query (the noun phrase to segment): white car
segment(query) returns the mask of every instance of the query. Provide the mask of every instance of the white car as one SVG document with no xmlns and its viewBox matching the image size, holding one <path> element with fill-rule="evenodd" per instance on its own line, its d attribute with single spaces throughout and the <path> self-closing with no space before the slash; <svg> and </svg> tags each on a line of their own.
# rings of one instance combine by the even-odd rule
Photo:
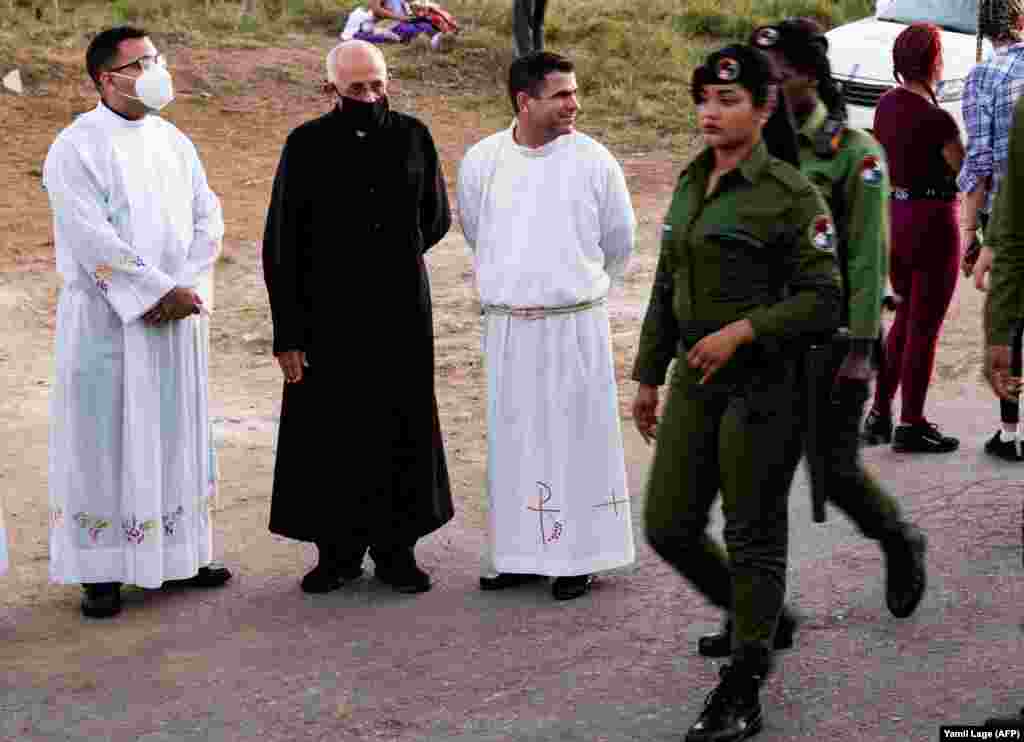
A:
<svg viewBox="0 0 1024 742">
<path fill-rule="evenodd" d="M 869 130 L 873 129 L 874 109 L 882 94 L 897 84 L 893 76 L 893 44 L 897 36 L 909 25 L 919 22 L 933 23 L 941 28 L 944 69 L 944 78 L 937 91 L 938 101 L 956 120 L 966 141 L 962 116 L 962 95 L 966 78 L 977 59 L 977 0 L 891 0 L 878 3 L 877 15 L 834 28 L 826 34 L 829 41 L 829 56 L 834 78 L 841 84 L 848 106 L 850 126 Z M 985 59 L 992 51 L 991 43 L 985 40 L 982 54 Z"/>
</svg>

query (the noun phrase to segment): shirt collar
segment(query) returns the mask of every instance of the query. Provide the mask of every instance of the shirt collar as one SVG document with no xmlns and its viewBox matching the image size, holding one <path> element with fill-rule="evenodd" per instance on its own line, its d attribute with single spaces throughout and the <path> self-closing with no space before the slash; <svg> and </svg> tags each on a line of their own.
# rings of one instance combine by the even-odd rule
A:
<svg viewBox="0 0 1024 742">
<path fill-rule="evenodd" d="M 803 138 L 809 141 L 813 141 L 814 137 L 824 124 L 828 114 L 827 109 L 823 102 L 819 100 L 816 104 L 813 110 L 798 132 L 799 137 Z"/>
<path fill-rule="evenodd" d="M 146 115 L 138 119 L 129 119 L 119 114 L 108 106 L 101 99 L 96 107 L 105 122 L 110 125 L 128 128 L 138 128 L 146 125 L 149 115 Z"/>
<path fill-rule="evenodd" d="M 729 173 L 727 177 L 733 177 L 737 174 L 753 185 L 757 182 L 768 165 L 770 160 L 770 155 L 762 139 L 753 149 L 749 156 L 734 170 Z M 706 148 L 693 162 L 691 166 L 702 181 L 706 182 L 714 163 L 714 154 L 712 148 Z"/>
<path fill-rule="evenodd" d="M 752 184 L 757 182 L 769 163 L 770 156 L 766 145 L 762 139 L 754 148 L 750 154 L 738 167 L 738 171 L 746 180 Z"/>
</svg>

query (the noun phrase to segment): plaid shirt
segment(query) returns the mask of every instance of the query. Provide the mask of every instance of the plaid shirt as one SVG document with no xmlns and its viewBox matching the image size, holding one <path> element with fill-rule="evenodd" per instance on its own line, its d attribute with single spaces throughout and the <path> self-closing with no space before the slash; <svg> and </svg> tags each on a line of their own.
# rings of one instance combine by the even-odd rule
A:
<svg viewBox="0 0 1024 742">
<path fill-rule="evenodd" d="M 988 59 L 977 64 L 968 75 L 963 95 L 962 112 L 968 139 L 966 155 L 957 183 L 959 190 L 970 193 L 985 179 L 992 175 L 992 182 L 983 211 L 989 212 L 1007 165 L 1009 141 L 1015 103 L 1024 89 L 1024 42 L 1019 42 L 995 51 Z"/>
</svg>

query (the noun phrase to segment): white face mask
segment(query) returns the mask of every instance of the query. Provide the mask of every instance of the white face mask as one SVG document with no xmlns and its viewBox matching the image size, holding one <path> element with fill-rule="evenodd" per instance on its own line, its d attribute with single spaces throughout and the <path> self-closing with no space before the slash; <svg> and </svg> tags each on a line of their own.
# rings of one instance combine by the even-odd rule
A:
<svg viewBox="0 0 1024 742">
<path fill-rule="evenodd" d="M 128 95 L 118 90 L 117 92 L 124 97 L 140 101 L 148 109 L 152 111 L 159 111 L 166 107 L 174 98 L 173 85 L 171 75 L 164 66 L 153 64 L 146 67 L 140 76 L 135 78 L 115 72 L 110 74 L 134 79 L 135 96 Z"/>
</svg>

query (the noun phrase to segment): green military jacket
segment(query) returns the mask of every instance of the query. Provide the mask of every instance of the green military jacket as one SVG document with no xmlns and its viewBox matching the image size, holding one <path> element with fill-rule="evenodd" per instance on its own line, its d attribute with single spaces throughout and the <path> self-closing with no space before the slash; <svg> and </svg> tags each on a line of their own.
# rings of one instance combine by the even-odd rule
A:
<svg viewBox="0 0 1024 742">
<path fill-rule="evenodd" d="M 827 115 L 827 108 L 820 102 L 799 131 L 800 170 L 817 187 L 828 204 L 835 220 L 838 238 L 838 254 L 845 299 L 841 320 L 853 339 L 875 340 L 880 330 L 881 303 L 887 275 L 890 242 L 889 213 L 890 184 L 881 147 L 869 134 L 856 129 L 844 129 L 838 135 L 838 140 L 830 141 L 824 131 Z"/>
<path fill-rule="evenodd" d="M 721 177 L 716 191 L 705 198 L 707 182 L 713 167 L 714 152 L 707 148 L 681 173 L 663 228 L 660 254 L 648 309 L 644 320 L 632 378 L 646 385 L 662 385 L 672 359 L 688 346 L 687 338 L 747 317 L 755 330 L 755 343 L 769 344 L 809 333 L 832 331 L 839 323 L 841 292 L 835 254 L 835 231 L 828 208 L 819 193 L 797 169 L 769 155 L 762 141 L 739 167 Z"/>
<path fill-rule="evenodd" d="M 995 199 L 990 225 L 986 233 L 986 244 L 995 251 L 995 258 L 991 269 L 985 315 L 986 340 L 989 345 L 1011 345 L 1013 334 L 1024 318 L 1024 214 L 1019 207 L 1024 196 L 1024 105 L 1024 96 L 1016 103 L 1010 134 L 1007 170 Z"/>
</svg>

